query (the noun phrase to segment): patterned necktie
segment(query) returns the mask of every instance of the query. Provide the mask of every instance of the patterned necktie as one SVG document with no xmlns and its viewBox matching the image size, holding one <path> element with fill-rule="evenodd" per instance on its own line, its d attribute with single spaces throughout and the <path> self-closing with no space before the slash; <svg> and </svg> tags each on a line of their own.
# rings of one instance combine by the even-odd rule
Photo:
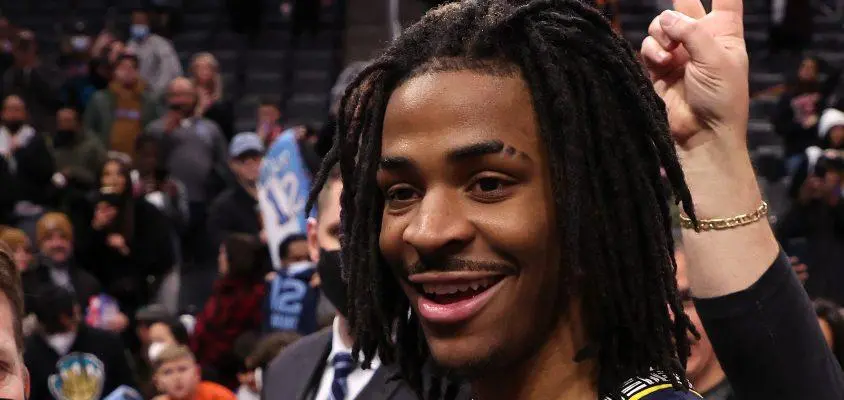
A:
<svg viewBox="0 0 844 400">
<path fill-rule="evenodd" d="M 338 353 L 333 357 L 332 362 L 334 370 L 334 375 L 329 400 L 345 400 L 348 392 L 347 383 L 347 378 L 354 368 L 354 361 L 350 353 Z"/>
</svg>

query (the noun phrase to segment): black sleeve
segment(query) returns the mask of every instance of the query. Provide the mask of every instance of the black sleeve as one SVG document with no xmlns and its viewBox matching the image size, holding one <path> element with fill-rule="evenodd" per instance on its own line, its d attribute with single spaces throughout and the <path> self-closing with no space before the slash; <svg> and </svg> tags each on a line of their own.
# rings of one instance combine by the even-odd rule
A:
<svg viewBox="0 0 844 400">
<path fill-rule="evenodd" d="M 231 220 L 231 214 L 225 212 L 225 197 L 228 192 L 224 192 L 213 202 L 209 209 L 207 221 L 207 234 L 215 249 L 217 249 L 231 231 L 233 224 Z"/>
<path fill-rule="evenodd" d="M 840 400 L 844 398 L 844 373 L 824 340 L 809 298 L 792 270 L 785 254 L 781 253 L 774 263 L 758 281 L 746 290 L 718 298 L 695 300 L 696 306 L 707 333 L 737 397 L 746 400 L 762 399 L 795 400 Z"/>
<path fill-rule="evenodd" d="M 107 395 L 122 385 L 128 386 L 133 388 L 137 387 L 132 371 L 129 365 L 127 355 L 125 351 L 125 347 L 120 337 L 114 334 L 110 339 L 113 353 L 108 365 L 106 365 L 108 376 L 106 384 L 108 388 L 104 387 L 103 394 Z"/>
<path fill-rule="evenodd" d="M 55 172 L 55 162 L 44 139 L 38 132 L 29 144 L 16 152 L 14 156 L 18 164 L 18 174 L 24 176 L 29 180 L 35 184 L 50 185 L 52 177 Z"/>
</svg>

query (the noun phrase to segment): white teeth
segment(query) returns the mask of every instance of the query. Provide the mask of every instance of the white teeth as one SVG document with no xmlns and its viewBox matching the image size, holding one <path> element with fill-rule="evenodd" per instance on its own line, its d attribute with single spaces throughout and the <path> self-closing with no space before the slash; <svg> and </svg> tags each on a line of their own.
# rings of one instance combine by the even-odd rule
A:
<svg viewBox="0 0 844 400">
<path fill-rule="evenodd" d="M 430 283 L 422 284 L 422 288 L 425 294 L 444 295 L 454 294 L 460 292 L 466 292 L 470 290 L 476 291 L 483 290 L 491 286 L 494 281 L 488 278 L 459 284 L 442 284 Z"/>
</svg>

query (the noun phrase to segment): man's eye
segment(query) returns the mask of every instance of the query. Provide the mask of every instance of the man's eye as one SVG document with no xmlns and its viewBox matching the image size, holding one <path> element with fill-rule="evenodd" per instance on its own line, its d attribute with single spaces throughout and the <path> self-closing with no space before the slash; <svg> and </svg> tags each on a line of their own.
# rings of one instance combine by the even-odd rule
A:
<svg viewBox="0 0 844 400">
<path fill-rule="evenodd" d="M 400 202 L 413 200 L 417 196 L 416 191 L 411 188 L 407 187 L 396 187 L 388 191 L 386 197 L 388 201 L 393 202 Z"/>
<path fill-rule="evenodd" d="M 497 201 L 506 198 L 511 192 L 514 182 L 500 177 L 487 176 L 476 179 L 468 188 L 468 192 L 479 201 Z"/>
</svg>

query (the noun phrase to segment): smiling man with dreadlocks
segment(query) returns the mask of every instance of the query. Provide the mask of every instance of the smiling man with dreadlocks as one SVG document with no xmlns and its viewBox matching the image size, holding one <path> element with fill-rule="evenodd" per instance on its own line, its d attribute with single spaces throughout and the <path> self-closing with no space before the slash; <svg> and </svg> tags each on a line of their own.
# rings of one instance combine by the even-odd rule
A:
<svg viewBox="0 0 844 400">
<path fill-rule="evenodd" d="M 342 177 L 342 259 L 348 283 L 348 321 L 364 365 L 377 356 L 382 363 L 399 363 L 409 384 L 422 391 L 421 366 L 430 361 L 470 382 L 476 399 L 606 399 L 660 400 L 701 398 L 689 389 L 683 368 L 695 333 L 677 295 L 669 210 L 659 173 L 662 167 L 684 211 L 684 239 L 693 294 L 720 301 L 732 295 L 761 307 L 754 283 L 786 282 L 771 289 L 791 296 L 777 327 L 787 326 L 800 348 L 811 350 L 811 357 L 788 352 L 800 383 L 789 382 L 808 397 L 756 397 L 782 387 L 780 365 L 762 363 L 754 372 L 761 387 L 748 386 L 747 364 L 758 365 L 741 350 L 727 347 L 718 332 L 709 332 L 737 394 L 750 393 L 752 399 L 825 398 L 808 382 L 840 384 L 840 371 L 822 369 L 831 358 L 818 329 L 800 315 L 811 313 L 804 293 L 779 289 L 800 287 L 782 264 L 746 149 L 748 58 L 744 47 L 741 0 L 715 0 L 708 16 L 698 0 L 675 0 L 676 11 L 666 11 L 654 20 L 642 50 L 644 69 L 629 46 L 594 9 L 577 0 L 475 0 L 443 5 L 411 27 L 353 81 L 341 105 L 336 139 L 316 180 L 316 194 L 332 166 L 339 163 Z M 746 325 L 740 332 L 724 318 L 719 326 L 756 341 L 754 349 L 777 348 L 774 338 L 747 328 L 772 329 L 767 323 Z M 698 307 L 706 323 L 709 307 Z M 441 393 L 428 393 L 424 398 L 442 399 Z"/>
</svg>

